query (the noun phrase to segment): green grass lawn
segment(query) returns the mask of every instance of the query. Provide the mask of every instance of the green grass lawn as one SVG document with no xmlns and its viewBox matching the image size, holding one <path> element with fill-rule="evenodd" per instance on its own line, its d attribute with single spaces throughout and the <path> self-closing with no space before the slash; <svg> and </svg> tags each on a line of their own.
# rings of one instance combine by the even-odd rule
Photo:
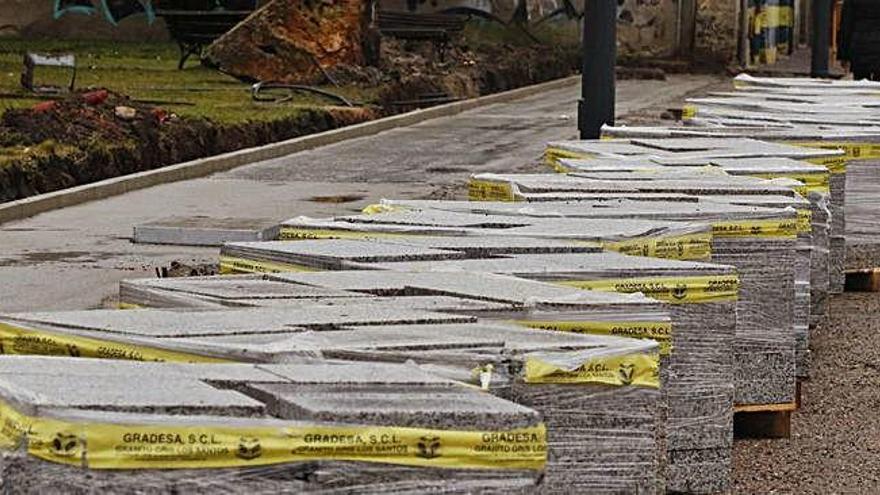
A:
<svg viewBox="0 0 880 495">
<path fill-rule="evenodd" d="M 175 43 L 126 43 L 103 41 L 26 41 L 14 39 L 0 39 L 0 111 L 10 108 L 30 107 L 41 100 L 19 86 L 23 55 L 27 51 L 43 53 L 66 52 L 76 54 L 77 69 L 76 88 L 103 87 L 164 108 L 182 116 L 207 118 L 220 123 L 273 120 L 294 115 L 302 108 L 335 104 L 321 97 L 303 94 L 283 103 L 260 103 L 252 101 L 249 85 L 217 71 L 203 67 L 192 56 L 184 70 L 177 70 L 178 49 Z M 354 102 L 369 102 L 374 96 L 374 91 L 353 87 L 336 87 L 326 86 L 322 88 L 341 95 Z M 52 69 L 40 69 L 44 81 L 61 82 L 65 76 Z"/>
</svg>

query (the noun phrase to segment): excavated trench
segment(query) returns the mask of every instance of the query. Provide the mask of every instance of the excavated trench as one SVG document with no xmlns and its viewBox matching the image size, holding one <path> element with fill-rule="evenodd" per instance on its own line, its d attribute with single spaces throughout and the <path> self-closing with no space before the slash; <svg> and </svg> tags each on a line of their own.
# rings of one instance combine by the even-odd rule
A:
<svg viewBox="0 0 880 495">
<path fill-rule="evenodd" d="M 478 54 L 453 49 L 439 62 L 422 57 L 401 55 L 412 49 L 389 43 L 388 48 L 397 52 L 388 54 L 379 80 L 371 82 L 381 88 L 373 105 L 362 107 L 317 107 L 305 109 L 291 116 L 268 121 L 253 121 L 231 124 L 196 118 L 175 118 L 158 107 L 136 102 L 111 90 L 95 90 L 75 93 L 62 100 L 42 103 L 30 109 L 9 109 L 0 119 L 0 202 L 6 202 L 128 174 L 329 130 L 446 101 L 475 97 L 568 76 L 576 72 L 579 62 L 577 49 L 554 46 L 499 46 Z M 134 108 L 133 116 L 120 114 L 119 107 Z M 354 80 L 355 84 L 365 86 L 372 81 Z M 442 98 L 425 98 L 438 95 Z"/>
</svg>

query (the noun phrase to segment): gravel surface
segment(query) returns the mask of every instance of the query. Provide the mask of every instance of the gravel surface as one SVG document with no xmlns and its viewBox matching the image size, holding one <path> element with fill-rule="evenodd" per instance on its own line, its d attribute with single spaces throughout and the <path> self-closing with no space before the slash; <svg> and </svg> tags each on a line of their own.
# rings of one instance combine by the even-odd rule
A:
<svg viewBox="0 0 880 495">
<path fill-rule="evenodd" d="M 872 318 L 880 313 L 880 293 L 847 293 L 832 299 L 829 318 L 814 334 L 811 344 L 813 355 L 812 379 L 803 383 L 802 407 L 793 417 L 792 438 L 779 440 L 742 440 L 736 442 L 734 454 L 734 493 L 754 494 L 783 493 L 848 493 L 880 493 L 880 424 L 876 420 L 880 404 L 880 321 Z"/>
</svg>

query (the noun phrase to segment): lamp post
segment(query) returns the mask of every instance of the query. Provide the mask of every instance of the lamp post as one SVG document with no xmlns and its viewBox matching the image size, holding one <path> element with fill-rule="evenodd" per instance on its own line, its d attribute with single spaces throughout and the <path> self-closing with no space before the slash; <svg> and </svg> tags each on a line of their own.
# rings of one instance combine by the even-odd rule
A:
<svg viewBox="0 0 880 495">
<path fill-rule="evenodd" d="M 596 139 L 600 137 L 602 124 L 614 124 L 615 99 L 616 31 L 617 0 L 585 0 L 585 9 L 583 18 L 582 65 L 582 96 L 578 106 L 578 126 L 581 139 Z"/>
<path fill-rule="evenodd" d="M 829 59 L 831 11 L 831 4 L 830 0 L 812 0 L 813 13 L 812 33 L 811 42 L 811 77 L 824 78 L 829 77 Z"/>
</svg>

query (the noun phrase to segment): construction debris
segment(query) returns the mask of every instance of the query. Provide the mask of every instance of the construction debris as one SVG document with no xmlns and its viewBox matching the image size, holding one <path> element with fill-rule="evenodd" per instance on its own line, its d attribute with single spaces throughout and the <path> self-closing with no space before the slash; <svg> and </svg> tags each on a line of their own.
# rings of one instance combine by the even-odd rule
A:
<svg viewBox="0 0 880 495">
<path fill-rule="evenodd" d="M 333 0 L 321 2 L 274 0 L 265 4 L 209 46 L 205 54 L 208 60 L 225 72 L 244 79 L 297 84 L 318 84 L 326 80 L 325 71 L 338 65 L 365 65 L 370 51 L 365 46 L 369 41 L 368 29 L 372 13 L 372 3 L 358 0 Z"/>
</svg>

